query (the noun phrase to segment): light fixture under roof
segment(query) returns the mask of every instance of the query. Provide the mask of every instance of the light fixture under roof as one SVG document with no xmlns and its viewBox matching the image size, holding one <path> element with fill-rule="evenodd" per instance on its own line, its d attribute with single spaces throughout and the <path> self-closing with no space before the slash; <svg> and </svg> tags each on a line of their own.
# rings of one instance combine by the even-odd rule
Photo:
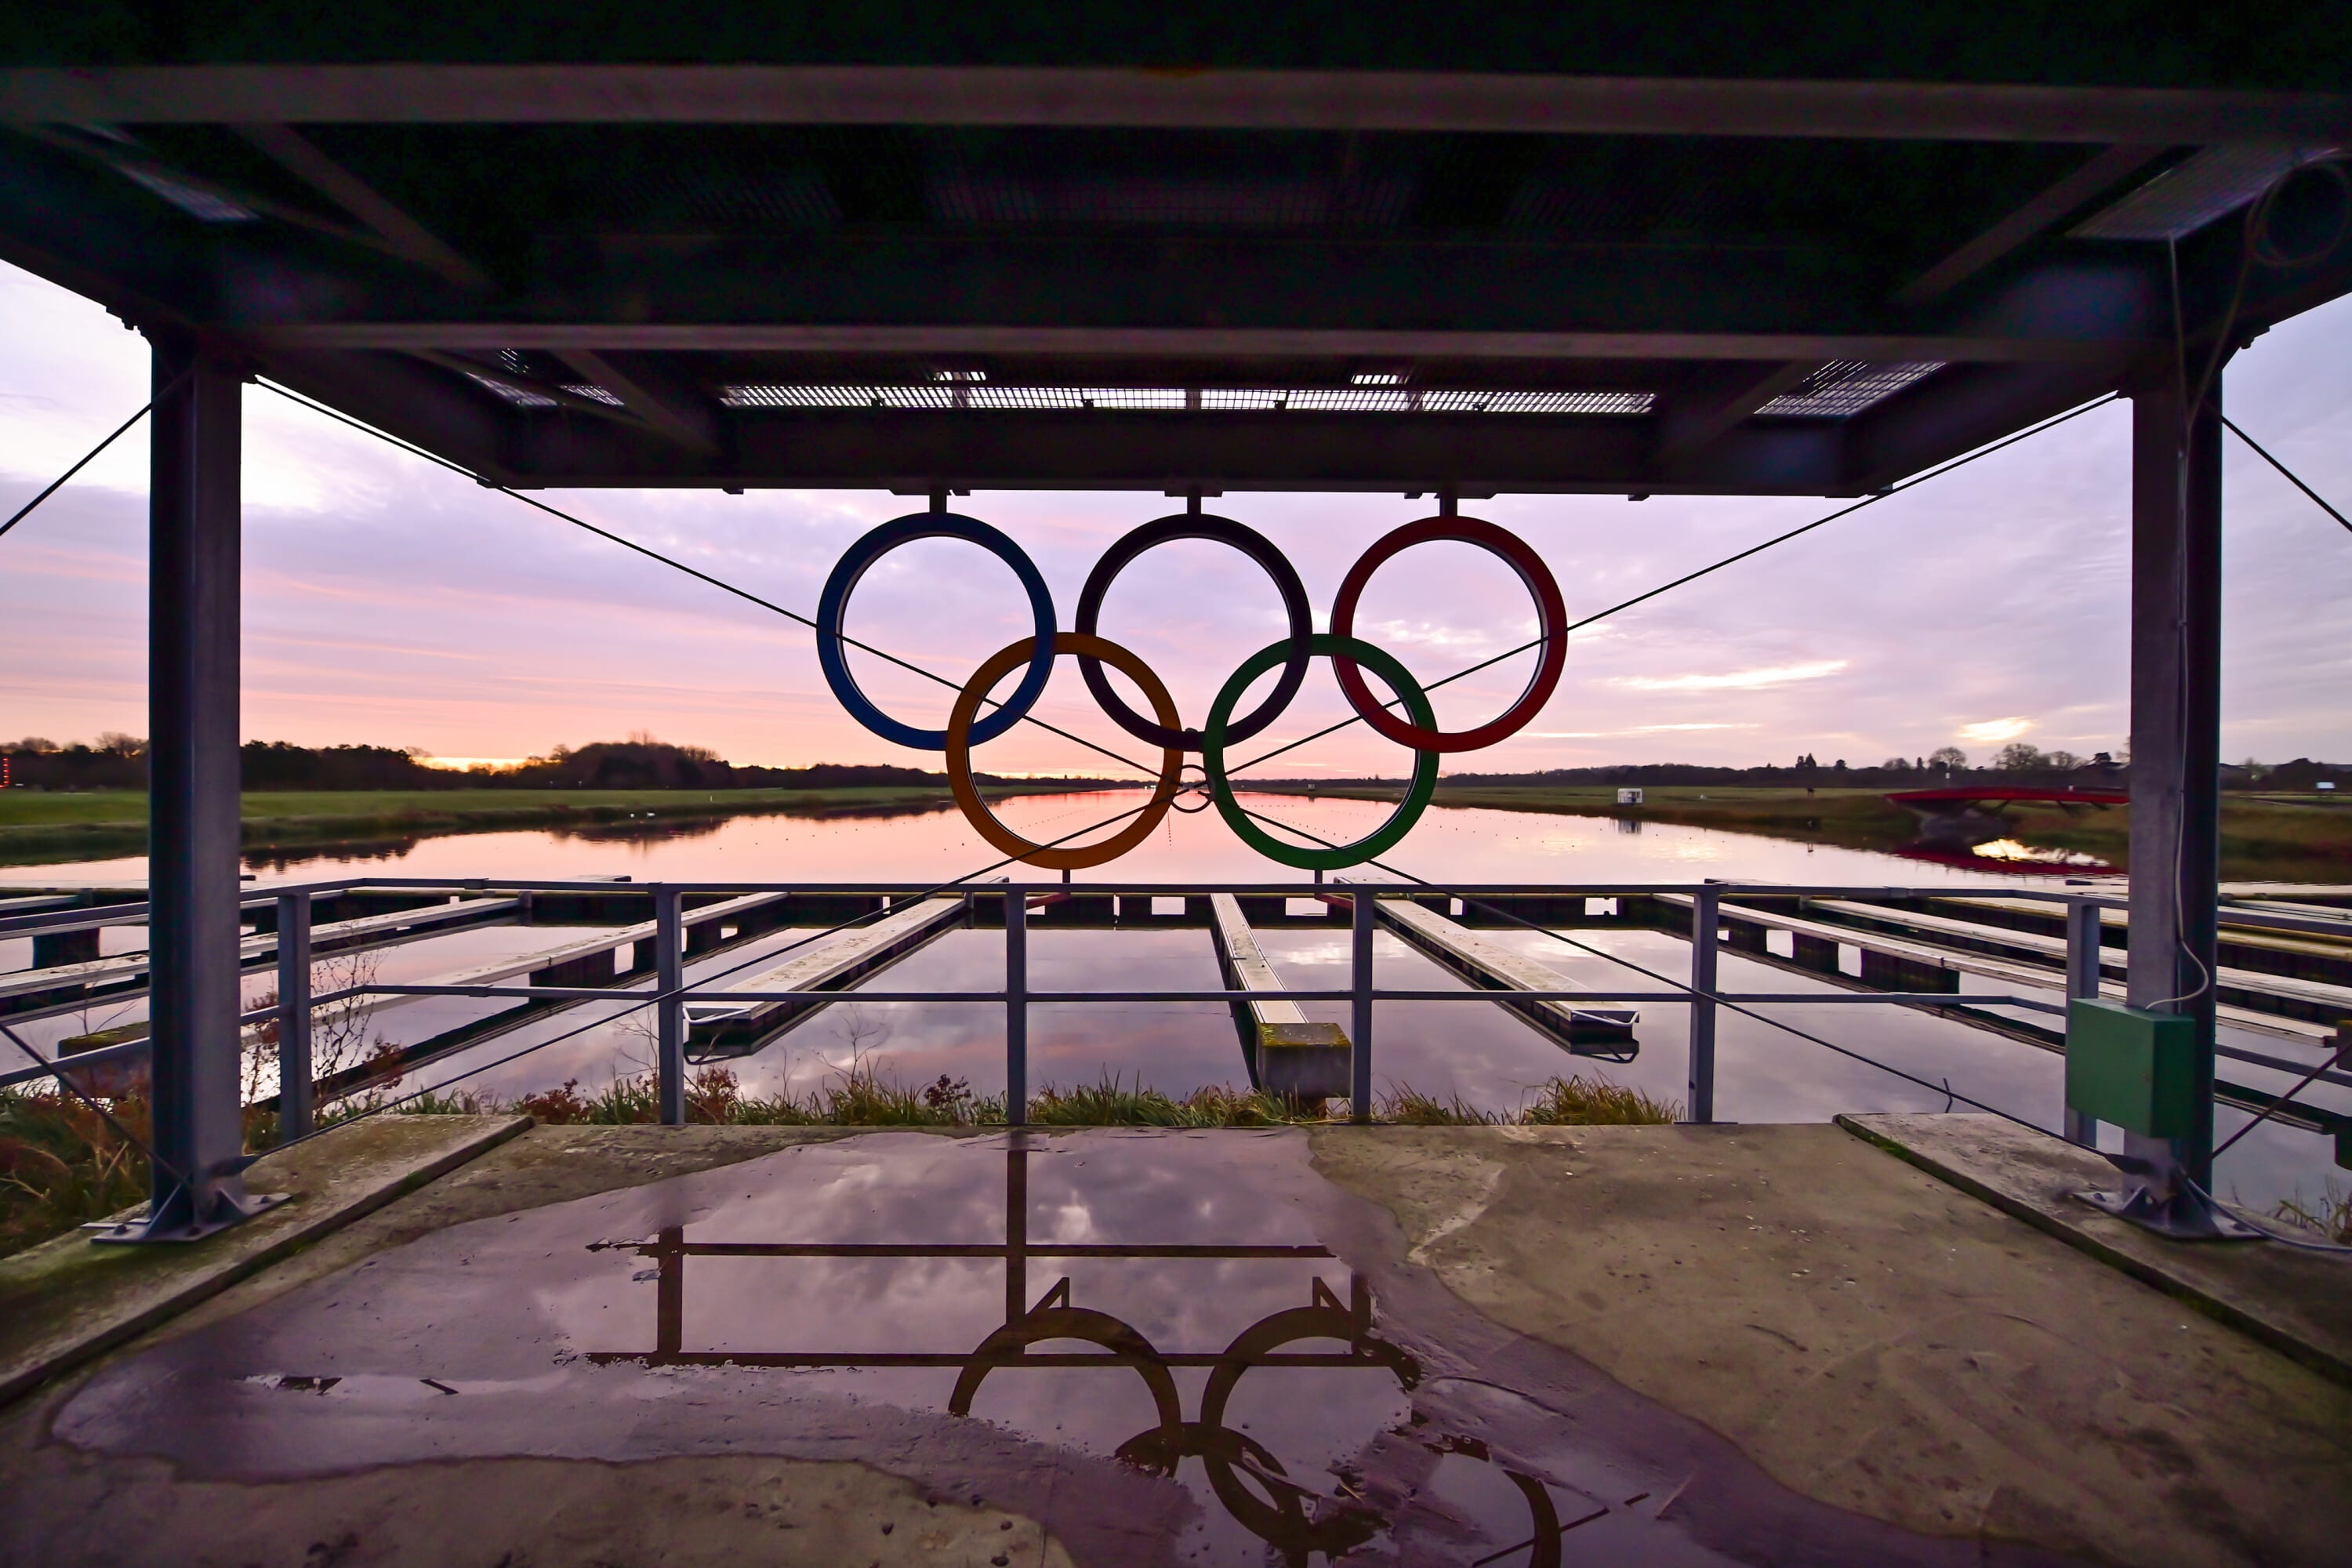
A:
<svg viewBox="0 0 2352 1568">
<path fill-rule="evenodd" d="M 2254 200 L 2277 179 L 2303 164 L 2331 154 L 2336 149 L 2285 143 L 2242 142 L 2209 147 L 2154 178 L 2075 227 L 2072 236 L 2080 238 L 2147 241 L 2179 239 Z"/>
<path fill-rule="evenodd" d="M 1358 372 L 1351 376 L 1352 384 L 1362 386 L 1396 386 L 1403 384 L 1405 377 L 1401 374 L 1393 372 Z"/>
</svg>

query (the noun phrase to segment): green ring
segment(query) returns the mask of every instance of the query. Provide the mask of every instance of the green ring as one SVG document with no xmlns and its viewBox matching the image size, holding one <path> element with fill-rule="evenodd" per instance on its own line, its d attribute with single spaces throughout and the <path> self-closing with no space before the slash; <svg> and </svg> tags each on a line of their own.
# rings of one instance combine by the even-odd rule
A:
<svg viewBox="0 0 2352 1568">
<path fill-rule="evenodd" d="M 1235 836 L 1261 854 L 1285 866 L 1311 870 L 1338 870 L 1368 861 L 1401 842 L 1433 798 L 1441 761 L 1437 752 L 1417 749 L 1415 769 L 1408 794 L 1385 824 L 1357 842 L 1330 848 L 1313 848 L 1287 843 L 1266 833 L 1237 805 L 1225 773 L 1223 752 L 1230 716 L 1254 679 L 1289 658 L 1294 639 L 1285 638 L 1265 647 L 1246 660 L 1223 688 L 1213 704 L 1202 731 L 1202 761 L 1217 809 Z M 1423 689 L 1398 660 L 1382 649 L 1351 637 L 1321 633 L 1308 638 L 1310 656 L 1349 658 L 1368 668 L 1398 694 L 1413 723 L 1423 729 L 1434 728 L 1434 717 Z"/>
</svg>

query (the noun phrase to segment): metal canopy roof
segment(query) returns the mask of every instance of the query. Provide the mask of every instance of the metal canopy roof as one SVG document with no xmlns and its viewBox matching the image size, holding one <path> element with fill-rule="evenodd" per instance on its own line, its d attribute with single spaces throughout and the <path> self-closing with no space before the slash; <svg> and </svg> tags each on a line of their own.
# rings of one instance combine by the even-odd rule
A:
<svg viewBox="0 0 2352 1568">
<path fill-rule="evenodd" d="M 1265 22 L 1237 7 L 882 7 L 773 19 L 689 4 L 629 9 L 519 3 L 436 37 L 388 7 L 166 6 L 9 22 L 0 54 L 0 254 L 146 325 L 190 325 L 290 386 L 509 485 L 787 485 L 1861 493 L 2174 362 L 2175 293 L 2192 354 L 2226 326 L 2232 343 L 2352 287 L 2340 181 L 2306 172 L 2278 209 L 2310 238 L 2290 266 L 2247 263 L 2247 205 L 2280 176 L 2352 144 L 2352 25 L 2338 7 L 2240 5 L 2183 37 L 2127 5 L 2052 6 L 2043 29 L 1981 6 L 1817 7 L 1806 37 L 1772 33 L 1766 6 L 1654 8 L 1608 32 L 1549 10 L 1399 16 L 1300 6 Z"/>
</svg>

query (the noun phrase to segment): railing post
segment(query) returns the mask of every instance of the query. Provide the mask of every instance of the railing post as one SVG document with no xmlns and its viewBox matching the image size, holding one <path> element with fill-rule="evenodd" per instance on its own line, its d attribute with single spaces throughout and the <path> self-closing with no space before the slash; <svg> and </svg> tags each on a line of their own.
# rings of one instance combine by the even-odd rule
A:
<svg viewBox="0 0 2352 1568">
<path fill-rule="evenodd" d="M 279 1142 L 303 1137 L 312 1131 L 315 1114 L 311 998 L 311 896 L 307 890 L 282 894 L 277 899 L 278 1047 Z"/>
<path fill-rule="evenodd" d="M 1350 1097 L 1351 1120 L 1361 1124 L 1372 1119 L 1373 1099 L 1372 1074 L 1374 898 L 1369 887 L 1360 883 L 1352 896 L 1351 921 L 1351 1011 L 1350 1028 L 1351 1059 Z"/>
<path fill-rule="evenodd" d="M 673 994 L 683 986 L 683 944 L 682 898 L 678 888 L 660 884 L 653 889 L 656 928 L 656 990 L 661 999 L 657 1003 L 657 1080 L 662 1124 L 679 1127 L 686 1123 L 685 1082 L 685 1016 L 683 1000 Z"/>
<path fill-rule="evenodd" d="M 2103 922 L 2101 907 L 2086 899 L 2071 899 L 2066 905 L 2066 995 L 2068 999 L 2096 999 L 2100 994 Z M 2086 1147 L 2096 1147 L 2098 1121 L 2068 1105 L 2063 1108 L 2063 1135 L 2069 1142 Z"/>
<path fill-rule="evenodd" d="M 1692 960 L 1690 985 L 1695 994 L 1690 1005 L 1688 1070 L 1688 1121 L 1704 1124 L 1714 1121 L 1717 1007 L 1713 996 L 1717 987 L 1717 963 L 1719 949 L 1719 894 L 1715 888 L 1703 888 L 1694 895 L 1691 915 Z"/>
<path fill-rule="evenodd" d="M 1006 1116 L 1009 1126 L 1023 1126 L 1026 1120 L 1026 1016 L 1027 995 L 1026 954 L 1026 892 L 1015 887 L 1004 893 L 1004 924 L 1006 1029 Z"/>
</svg>

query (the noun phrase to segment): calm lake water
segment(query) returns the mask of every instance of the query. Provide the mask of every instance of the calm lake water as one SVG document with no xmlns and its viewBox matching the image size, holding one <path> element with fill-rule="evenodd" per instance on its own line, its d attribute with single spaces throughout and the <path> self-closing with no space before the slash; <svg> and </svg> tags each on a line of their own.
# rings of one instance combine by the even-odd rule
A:
<svg viewBox="0 0 2352 1568">
<path fill-rule="evenodd" d="M 889 816 L 745 817 L 669 827 L 658 819 L 589 829 L 448 836 L 357 855 L 332 851 L 253 866 L 257 886 L 363 874 L 454 878 L 950 881 L 998 858 L 952 810 Z M 1689 882 L 1710 879 L 1867 886 L 2053 885 L 2054 879 L 1683 826 L 1486 810 L 1432 809 L 1388 863 L 1430 881 L 1546 883 Z M 1643 1003 L 1634 1058 L 1622 1064 L 1571 1056 L 1501 1008 L 1432 1002 L 1382 1004 L 1373 1034 L 1376 1082 L 1507 1110 L 1549 1078 L 1581 1071 L 1680 1101 L 1686 1094 L 1686 1019 L 1680 1006 Z M 729 1062 L 748 1093 L 809 1092 L 862 1060 L 902 1082 L 961 1079 L 983 1095 L 1003 1088 L 1003 1009 L 988 1005 L 843 1003 L 816 1015 L 754 1055 Z M 1117 1079 L 1181 1094 L 1206 1084 L 1247 1082 L 1230 1016 L 1223 1004 L 1104 1004 L 1033 1008 L 1029 1070 L 1032 1088 Z M 1826 1002 L 1773 1006 L 1773 1018 L 2040 1124 L 2055 1124 L 2062 1102 L 2062 1058 L 2026 1043 L 1906 1009 Z M 1948 1109 L 1947 1096 L 1727 1010 L 1718 1016 L 1717 1117 L 1731 1121 L 1819 1121 L 1842 1111 Z M 586 1008 L 540 1021 L 419 1070 L 404 1089 L 449 1081 L 509 1097 L 575 1079 L 590 1092 L 651 1060 L 649 1013 L 599 1023 Z M 1029 983 L 1039 990 L 1216 988 L 1218 970 L 1205 931 L 1034 930 Z M 1573 946 L 1542 931 L 1490 932 L 1581 987 L 1669 990 L 1628 964 L 1686 979 L 1689 947 L 1664 931 L 1579 930 Z M 1303 880 L 1244 847 L 1213 812 L 1171 816 L 1152 839 L 1108 869 L 1122 880 Z M 2335 1173 L 2327 1139 L 2267 1123 L 2230 1151 L 2220 1173 L 2223 1192 L 2263 1205 L 2292 1193 L 2316 1199 Z M 389 949 L 374 956 L 374 980 L 418 984 L 492 958 L 539 952 L 583 932 L 492 927 Z M 889 991 L 992 989 L 1003 980 L 1002 933 L 954 930 L 873 981 Z M 1347 984 L 1346 930 L 1265 929 L 1259 942 L 1289 986 L 1305 991 Z M 1045 841 L 1133 807 L 1135 794 L 1114 792 L 1019 798 L 999 808 L 1007 826 Z M 1379 803 L 1245 795 L 1252 808 L 1333 841 L 1360 837 L 1386 815 Z M 384 1009 L 369 1031 L 396 1044 L 420 1040 L 495 1010 L 495 1003 L 436 997 Z M 1463 983 L 1383 931 L 1374 943 L 1381 984 L 1450 991 Z M 1719 972 L 1725 990 L 1841 996 L 1843 991 L 1724 952 Z M 14 886 L 121 883 L 143 877 L 142 860 L 121 859 L 12 871 Z M 810 934 L 784 931 L 688 968 L 690 981 L 761 967 L 756 961 Z M 37 1044 L 138 1016 L 117 1006 L 28 1026 Z M 2225 1029 L 2224 1040 L 2295 1061 L 2316 1056 L 2298 1042 Z M 2278 1091 L 2293 1079 L 2244 1063 L 2224 1063 L 2230 1079 Z M 29 941 L 0 942 L 0 971 L 29 964 Z M 106 932 L 108 952 L 136 949 L 143 930 Z M 1346 1005 L 1308 1005 L 1310 1017 L 1345 1023 Z M 2352 1110 L 2352 1096 L 2321 1088 L 2315 1102 Z M 1994 995 L 2006 988 L 1964 975 L 1963 994 Z M 2223 1137 L 2247 1119 L 2226 1105 L 2219 1110 Z M 258 997 L 272 980 L 254 975 L 247 994 Z"/>
</svg>

